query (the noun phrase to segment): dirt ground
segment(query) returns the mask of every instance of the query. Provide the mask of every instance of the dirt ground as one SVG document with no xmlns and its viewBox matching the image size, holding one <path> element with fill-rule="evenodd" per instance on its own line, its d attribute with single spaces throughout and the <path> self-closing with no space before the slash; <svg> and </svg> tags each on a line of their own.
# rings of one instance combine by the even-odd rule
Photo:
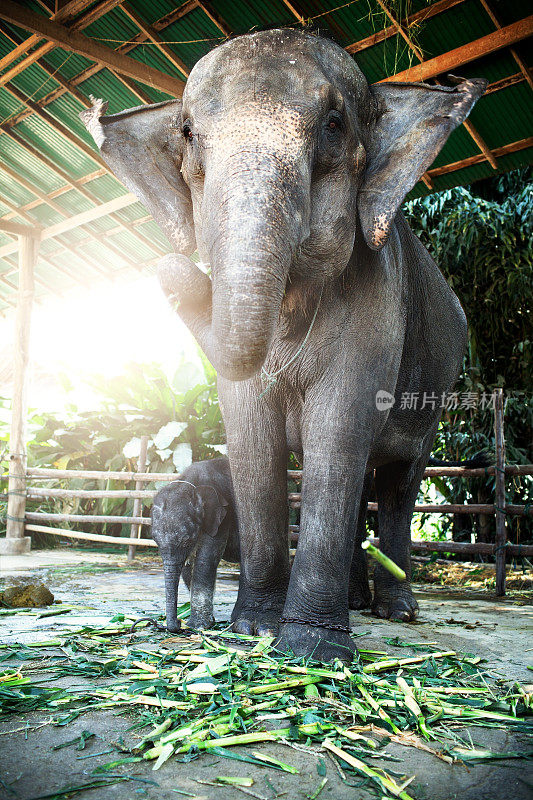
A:
<svg viewBox="0 0 533 800">
<path fill-rule="evenodd" d="M 351 613 L 352 630 L 365 634 L 362 646 L 399 654 L 384 638 L 397 637 L 415 643 L 437 642 L 440 648 L 482 656 L 490 674 L 531 684 L 533 675 L 527 668 L 533 652 L 531 630 L 533 611 L 530 600 L 531 575 L 518 570 L 516 587 L 505 599 L 498 599 L 486 585 L 490 578 L 477 564 L 455 569 L 456 587 L 439 586 L 439 564 L 431 564 L 425 575 L 432 583 L 415 585 L 421 612 L 417 622 L 407 625 L 375 619 L 365 613 Z M 43 581 L 61 601 L 77 608 L 68 614 L 42 618 L 17 615 L 0 617 L 1 642 L 28 642 L 55 637 L 67 626 L 86 624 L 103 625 L 116 613 L 157 616 L 164 608 L 163 576 L 158 556 L 142 556 L 131 565 L 121 556 L 60 549 L 34 552 L 23 557 L 3 557 L 0 561 L 0 588 L 29 581 Z M 13 715 L 0 721 L 0 799 L 5 800 L 34 800 L 45 797 L 65 797 L 61 789 L 90 781 L 94 768 L 120 756 L 120 746 L 136 743 L 139 735 L 129 730 L 134 716 L 104 711 L 84 714 L 65 727 L 50 726 L 48 714 L 37 712 L 23 718 Z M 187 797 L 199 800 L 235 800 L 247 796 L 237 788 L 206 785 L 218 775 L 254 777 L 253 796 L 267 800 L 303 800 L 312 796 L 322 780 L 316 769 L 321 757 L 326 763 L 328 781 L 318 800 L 362 800 L 380 796 L 351 777 L 344 783 L 335 764 L 322 754 L 312 754 L 278 744 L 262 744 L 262 750 L 299 768 L 297 776 L 207 754 L 187 764 L 171 758 L 158 772 L 152 772 L 152 764 L 143 762 L 121 767 L 118 771 L 129 774 L 135 780 L 80 792 L 74 796 L 92 800 Z M 418 800 L 494 800 L 533 797 L 530 761 L 505 760 L 476 765 L 448 764 L 420 750 L 390 743 L 386 750 L 398 758 L 398 762 L 375 760 L 393 774 L 417 775 L 407 791 Z M 499 751 L 527 751 L 525 737 L 505 729 L 475 729 L 470 729 L 472 740 L 480 746 Z M 218 620 L 228 620 L 237 593 L 236 572 L 225 565 L 217 583 L 215 614 Z M 86 730 L 94 734 L 81 752 L 74 745 L 52 750 L 54 746 L 74 739 Z M 187 590 L 180 587 L 180 596 L 187 600 Z M 441 578 L 450 571 L 441 564 Z M 401 656 L 411 655 L 410 649 L 402 649 Z"/>
</svg>

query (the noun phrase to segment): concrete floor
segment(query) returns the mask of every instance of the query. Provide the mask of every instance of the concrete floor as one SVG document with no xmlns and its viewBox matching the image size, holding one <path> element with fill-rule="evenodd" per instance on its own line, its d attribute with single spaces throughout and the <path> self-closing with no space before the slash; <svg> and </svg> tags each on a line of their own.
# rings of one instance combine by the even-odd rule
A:
<svg viewBox="0 0 533 800">
<path fill-rule="evenodd" d="M 0 564 L 0 589 L 17 582 L 43 581 L 61 601 L 76 606 L 75 612 L 52 618 L 12 616 L 0 617 L 1 642 L 25 642 L 59 635 L 67 625 L 102 624 L 117 612 L 156 615 L 163 611 L 163 577 L 158 556 L 144 556 L 129 566 L 124 557 L 59 549 L 51 551 L 35 551 L 23 557 L 2 557 Z M 395 652 L 383 639 L 397 636 L 411 642 L 438 642 L 439 647 L 483 656 L 490 674 L 531 684 L 533 674 L 526 669 L 533 652 L 532 626 L 533 609 L 522 595 L 498 600 L 486 593 L 421 586 L 416 587 L 421 613 L 417 622 L 407 626 L 352 612 L 352 629 L 365 633 L 364 647 Z M 122 755 L 118 752 L 83 758 L 112 748 L 122 736 L 126 745 L 136 742 L 135 732 L 128 732 L 134 717 L 107 712 L 95 712 L 81 716 L 66 727 L 52 727 L 46 714 L 36 713 L 23 718 L 11 715 L 0 723 L 0 799 L 27 800 L 53 794 L 68 785 L 78 785 L 90 780 L 92 769 Z M 191 797 L 201 800 L 235 800 L 246 796 L 234 787 L 210 786 L 196 781 L 212 781 L 217 775 L 252 776 L 255 782 L 250 792 L 265 800 L 281 797 L 302 800 L 313 794 L 322 779 L 315 768 L 321 755 L 269 744 L 261 749 L 301 769 L 297 776 L 208 755 L 186 764 L 171 758 L 157 773 L 151 771 L 151 764 L 140 763 L 118 769 L 138 780 L 84 791 L 74 796 L 92 800 Z M 407 791 L 417 800 L 492 800 L 533 797 L 531 771 L 525 760 L 498 761 L 474 766 L 450 765 L 414 748 L 389 743 L 387 752 L 399 758 L 398 762 L 375 760 L 395 774 L 417 775 Z M 325 757 L 328 781 L 318 800 L 365 800 L 376 795 L 352 778 L 344 784 L 334 764 Z M 501 751 L 528 749 L 524 737 L 502 729 L 471 729 L 472 738 L 478 745 Z M 225 568 L 217 584 L 215 616 L 220 620 L 228 620 L 236 595 L 235 574 Z M 96 734 L 81 753 L 72 746 L 53 751 L 51 747 L 79 736 L 84 729 Z M 411 654 L 409 650 L 401 650 L 402 656 Z M 184 600 L 188 593 L 180 588 Z"/>
</svg>

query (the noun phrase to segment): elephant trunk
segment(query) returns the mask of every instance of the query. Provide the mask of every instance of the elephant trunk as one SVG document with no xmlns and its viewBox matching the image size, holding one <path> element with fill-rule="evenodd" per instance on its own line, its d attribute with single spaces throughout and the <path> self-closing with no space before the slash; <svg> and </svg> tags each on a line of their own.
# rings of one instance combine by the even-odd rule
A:
<svg viewBox="0 0 533 800">
<path fill-rule="evenodd" d="M 180 624 L 177 618 L 178 587 L 181 573 L 186 559 L 186 555 L 182 558 L 166 557 L 163 555 L 164 572 L 166 603 L 166 620 L 167 630 L 174 633 L 180 631 Z"/>
<path fill-rule="evenodd" d="M 215 236 L 211 249 L 213 292 L 212 315 L 212 335 L 218 358 L 218 368 L 223 376 L 232 380 L 245 380 L 258 372 L 266 358 L 277 324 L 293 255 L 302 238 L 302 193 L 294 175 L 295 171 L 284 170 L 274 158 L 248 153 L 232 174 L 227 175 L 217 208 Z M 220 180 L 215 184 L 220 190 Z"/>
<path fill-rule="evenodd" d="M 245 380 L 258 372 L 266 358 L 277 323 L 294 252 L 308 234 L 309 192 L 302 165 L 283 162 L 278 156 L 253 150 L 233 153 L 211 178 L 206 177 L 203 204 L 207 221 L 203 239 L 209 254 L 212 273 L 211 280 L 186 255 L 170 254 L 160 262 L 158 273 L 162 287 L 218 372 L 228 380 Z"/>
</svg>

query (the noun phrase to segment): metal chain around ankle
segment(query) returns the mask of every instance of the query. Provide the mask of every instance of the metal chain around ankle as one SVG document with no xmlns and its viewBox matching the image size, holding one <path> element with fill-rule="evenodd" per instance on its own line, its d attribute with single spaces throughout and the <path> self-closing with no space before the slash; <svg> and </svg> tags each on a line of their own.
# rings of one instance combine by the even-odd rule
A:
<svg viewBox="0 0 533 800">
<path fill-rule="evenodd" d="M 285 624 L 292 624 L 309 625 L 315 627 L 321 627 L 330 630 L 338 631 L 349 634 L 350 632 L 350 628 L 346 626 L 319 622 L 315 621 L 306 620 L 290 617 L 280 617 L 280 623 Z"/>
</svg>

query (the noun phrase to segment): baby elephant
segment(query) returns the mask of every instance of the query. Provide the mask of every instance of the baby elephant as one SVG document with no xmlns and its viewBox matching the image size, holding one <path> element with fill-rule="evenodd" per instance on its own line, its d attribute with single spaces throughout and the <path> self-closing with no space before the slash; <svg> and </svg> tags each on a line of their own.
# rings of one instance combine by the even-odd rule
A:
<svg viewBox="0 0 533 800">
<path fill-rule="evenodd" d="M 217 567 L 223 555 L 228 561 L 239 561 L 239 538 L 231 475 L 227 457 L 193 463 L 174 481 L 162 488 L 154 498 L 152 510 L 152 537 L 157 543 L 164 567 L 167 629 L 175 633 L 181 628 L 177 619 L 177 600 L 179 579 L 182 574 L 191 592 L 191 613 L 189 624 L 191 628 L 205 629 L 211 627 L 214 621 L 213 612 L 213 596 Z"/>
</svg>

